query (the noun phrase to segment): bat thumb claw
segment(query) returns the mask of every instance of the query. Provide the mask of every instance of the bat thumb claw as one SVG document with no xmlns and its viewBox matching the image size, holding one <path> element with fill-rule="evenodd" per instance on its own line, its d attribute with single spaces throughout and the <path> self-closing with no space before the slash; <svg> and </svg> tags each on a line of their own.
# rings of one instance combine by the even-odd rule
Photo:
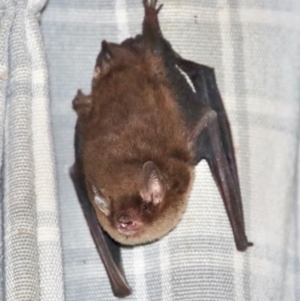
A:
<svg viewBox="0 0 300 301">
<path fill-rule="evenodd" d="M 252 242 L 248 242 L 246 238 L 245 240 L 241 241 L 237 241 L 236 244 L 236 246 L 237 250 L 242 252 L 243 251 L 247 251 L 245 250 L 249 247 L 252 247 L 253 245 L 253 243 Z"/>
<path fill-rule="evenodd" d="M 157 13 L 158 14 L 163 7 L 163 4 L 160 4 L 156 11 Z"/>
</svg>

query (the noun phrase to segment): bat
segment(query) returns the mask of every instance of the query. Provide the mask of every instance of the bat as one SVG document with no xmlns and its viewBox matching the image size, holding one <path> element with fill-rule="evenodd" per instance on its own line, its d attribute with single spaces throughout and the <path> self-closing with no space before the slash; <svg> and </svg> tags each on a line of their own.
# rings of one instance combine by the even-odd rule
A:
<svg viewBox="0 0 300 301">
<path fill-rule="evenodd" d="M 105 267 L 115 296 L 124 297 L 132 293 L 123 271 L 120 253 L 120 245 L 132 245 L 143 244 L 155 241 L 168 234 L 180 221 L 186 209 L 188 196 L 193 183 L 195 166 L 203 159 L 207 161 L 223 200 L 232 229 L 236 247 L 240 251 L 244 251 L 253 244 L 247 240 L 245 229 L 240 188 L 229 122 L 217 86 L 213 69 L 184 59 L 174 51 L 170 43 L 163 37 L 159 24 L 158 15 L 163 5 L 157 6 L 157 0 L 143 0 L 145 12 L 141 34 L 117 44 L 104 41 L 95 64 L 91 95 L 84 95 L 79 89 L 73 101 L 73 107 L 78 116 L 75 131 L 75 162 L 69 171 L 79 200 L 96 247 Z"/>
</svg>

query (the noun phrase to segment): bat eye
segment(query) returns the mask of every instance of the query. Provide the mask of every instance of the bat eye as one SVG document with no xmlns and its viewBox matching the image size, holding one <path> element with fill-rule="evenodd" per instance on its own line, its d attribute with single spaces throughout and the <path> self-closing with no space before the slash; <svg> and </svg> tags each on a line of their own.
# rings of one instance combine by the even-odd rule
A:
<svg viewBox="0 0 300 301">
<path fill-rule="evenodd" d="M 143 205 L 142 208 L 143 210 L 147 210 L 148 208 L 148 206 L 147 205 Z"/>
</svg>

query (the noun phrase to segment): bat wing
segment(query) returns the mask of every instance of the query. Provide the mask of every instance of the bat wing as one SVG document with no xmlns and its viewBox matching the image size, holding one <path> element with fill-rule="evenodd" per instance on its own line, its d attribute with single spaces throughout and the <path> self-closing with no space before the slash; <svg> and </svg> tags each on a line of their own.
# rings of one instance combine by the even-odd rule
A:
<svg viewBox="0 0 300 301">
<path fill-rule="evenodd" d="M 194 87 L 193 106 L 197 108 L 192 110 L 186 109 L 185 110 L 181 102 L 181 110 L 184 110 L 184 117 L 190 120 L 194 120 L 192 131 L 192 139 L 195 145 L 195 165 L 202 159 L 205 159 L 208 163 L 214 178 L 220 191 L 233 231 L 236 246 L 239 251 L 243 251 L 253 244 L 247 241 L 245 230 L 241 195 L 233 146 L 230 128 L 226 112 L 219 93 L 217 86 L 213 69 L 211 68 L 188 61 L 181 58 L 177 58 L 177 65 L 188 77 L 191 81 Z"/>
<path fill-rule="evenodd" d="M 176 100 L 185 121 L 191 132 L 191 143 L 195 152 L 195 166 L 202 158 L 207 161 L 220 192 L 231 224 L 237 249 L 243 251 L 253 244 L 248 241 L 245 232 L 244 220 L 241 195 L 234 152 L 230 128 L 227 116 L 217 86 L 213 69 L 181 58 L 172 48 L 171 44 L 164 38 L 160 29 L 157 16 L 161 7 L 156 8 L 157 0 L 152 0 L 148 1 L 144 0 L 145 14 L 143 25 L 143 35 L 146 45 L 155 52 L 160 54 L 163 59 L 171 85 L 172 90 L 176 96 Z M 188 85 L 190 81 L 192 88 Z"/>
<path fill-rule="evenodd" d="M 118 297 L 125 297 L 131 294 L 131 290 L 125 279 L 121 261 L 120 246 L 107 235 L 103 230 L 98 221 L 94 208 L 89 200 L 86 185 L 86 180 L 83 172 L 81 160 L 81 147 L 80 136 L 78 126 L 76 126 L 75 135 L 75 162 L 70 171 L 70 175 L 74 185 L 77 195 L 79 201 L 96 247 L 103 263 L 109 278 L 114 295 Z"/>
<path fill-rule="evenodd" d="M 143 26 L 143 34 L 133 39 L 126 40 L 121 44 L 125 47 L 131 47 L 135 44 L 142 44 L 163 58 L 170 79 L 181 111 L 187 124 L 191 130 L 191 143 L 195 152 L 195 165 L 202 159 L 207 160 L 215 180 L 221 193 L 232 228 L 237 249 L 243 251 L 252 244 L 246 238 L 242 204 L 235 158 L 229 123 L 217 86 L 213 69 L 183 59 L 174 52 L 169 42 L 164 39 L 161 32 L 157 16 L 162 6 L 156 8 L 157 0 L 143 0 L 145 11 Z M 121 263 L 119 245 L 112 240 L 103 230 L 98 222 L 96 214 L 87 194 L 86 181 L 82 166 L 80 132 L 77 124 L 75 132 L 75 163 L 71 169 L 70 174 L 79 200 L 91 233 L 99 254 L 103 262 L 111 283 L 112 288 L 115 296 L 124 297 L 130 294 L 131 290 L 126 281 Z M 185 73 L 192 83 L 193 89 L 189 87 L 180 73 Z M 73 102 L 74 109 L 77 104 Z"/>
</svg>

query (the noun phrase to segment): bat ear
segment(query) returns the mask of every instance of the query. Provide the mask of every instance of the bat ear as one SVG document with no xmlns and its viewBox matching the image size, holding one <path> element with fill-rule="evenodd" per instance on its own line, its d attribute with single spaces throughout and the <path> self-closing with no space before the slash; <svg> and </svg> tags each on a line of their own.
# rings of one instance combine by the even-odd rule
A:
<svg viewBox="0 0 300 301">
<path fill-rule="evenodd" d="M 143 166 L 143 174 L 142 185 L 140 190 L 140 194 L 144 201 L 147 202 L 153 202 L 154 205 L 157 205 L 158 203 L 162 202 L 164 195 L 164 187 L 161 175 L 159 170 L 155 164 L 155 163 L 151 161 L 147 161 Z"/>
<path fill-rule="evenodd" d="M 104 214 L 108 216 L 110 213 L 110 201 L 102 195 L 99 194 L 98 191 L 95 186 L 92 185 L 92 189 L 94 194 L 94 201 L 96 205 Z"/>
<path fill-rule="evenodd" d="M 104 40 L 103 42 L 102 40 L 102 49 L 97 59 L 96 66 L 94 70 L 94 79 L 96 79 L 101 75 L 105 75 L 109 70 L 112 64 L 113 60 L 113 51 L 111 45 Z"/>
</svg>

